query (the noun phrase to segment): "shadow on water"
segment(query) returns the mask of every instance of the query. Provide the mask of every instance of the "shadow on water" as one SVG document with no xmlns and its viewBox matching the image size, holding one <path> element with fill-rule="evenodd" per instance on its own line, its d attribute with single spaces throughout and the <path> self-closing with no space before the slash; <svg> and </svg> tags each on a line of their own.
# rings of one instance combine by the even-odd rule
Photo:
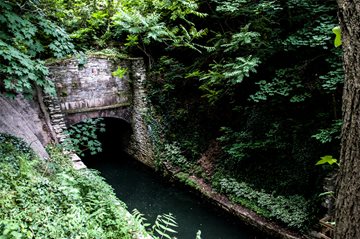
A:
<svg viewBox="0 0 360 239">
<path fill-rule="evenodd" d="M 136 209 L 143 213 L 150 223 L 153 223 L 157 215 L 167 213 L 172 213 L 176 218 L 178 225 L 176 237 L 180 239 L 190 239 L 195 238 L 197 230 L 202 230 L 202 239 L 265 239 L 270 237 L 263 235 L 244 225 L 235 217 L 220 211 L 200 197 L 190 193 L 177 185 L 170 183 L 151 169 L 143 165 L 122 152 L 120 146 L 116 146 L 116 142 L 120 142 L 117 137 L 121 138 L 118 132 L 129 132 L 124 123 L 125 128 L 121 128 L 118 120 L 106 120 L 105 122 L 107 126 L 107 133 L 101 137 L 104 147 L 104 152 L 95 156 L 85 158 L 84 163 L 90 168 L 97 169 L 106 180 L 115 190 L 117 196 L 127 204 L 129 211 Z M 115 122 L 118 126 L 114 126 Z"/>
</svg>

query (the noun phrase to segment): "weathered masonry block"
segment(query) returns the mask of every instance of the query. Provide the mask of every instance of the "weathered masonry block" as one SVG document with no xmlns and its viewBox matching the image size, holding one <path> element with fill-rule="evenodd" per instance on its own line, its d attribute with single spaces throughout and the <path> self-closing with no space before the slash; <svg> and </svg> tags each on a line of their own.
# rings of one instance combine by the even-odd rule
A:
<svg viewBox="0 0 360 239">
<path fill-rule="evenodd" d="M 153 152 L 148 133 L 148 127 L 145 121 L 145 115 L 147 114 L 148 106 L 145 84 L 146 80 L 146 73 L 144 64 L 142 59 L 138 58 L 130 59 L 124 59 L 112 58 L 101 56 L 93 56 L 87 58 L 87 63 L 81 66 L 76 59 L 70 59 L 50 64 L 49 63 L 50 77 L 55 83 L 57 92 L 57 98 L 52 100 L 49 109 L 50 115 L 55 128 L 60 132 L 70 125 L 78 123 L 88 118 L 109 117 L 122 119 L 131 125 L 133 133 L 129 144 L 129 148 L 124 149 L 137 159 L 150 166 L 153 166 Z M 113 74 L 119 67 L 123 70 L 126 69 L 126 73 L 121 78 L 117 77 Z M 58 118 L 62 114 L 62 119 Z"/>
<path fill-rule="evenodd" d="M 115 77 L 111 74 L 120 67 L 123 69 L 130 69 L 130 62 L 125 60 L 120 61 L 115 59 L 98 57 L 88 57 L 86 65 L 80 66 L 76 59 L 72 59 L 50 65 L 51 78 L 53 79 L 56 85 L 57 93 L 62 111 L 66 114 L 67 122 L 71 124 L 77 123 L 87 118 L 104 117 L 115 117 L 123 119 L 129 122 L 131 113 L 130 110 L 132 102 L 132 90 L 130 86 L 129 74 L 125 74 L 122 78 Z"/>
</svg>

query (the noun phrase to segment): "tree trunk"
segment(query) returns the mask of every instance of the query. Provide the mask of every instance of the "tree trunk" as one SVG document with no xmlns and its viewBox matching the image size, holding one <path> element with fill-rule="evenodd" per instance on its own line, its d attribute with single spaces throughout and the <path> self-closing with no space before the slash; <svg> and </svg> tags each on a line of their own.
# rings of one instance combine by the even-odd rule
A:
<svg viewBox="0 0 360 239">
<path fill-rule="evenodd" d="M 344 56 L 345 82 L 343 96 L 343 122 L 341 146 L 340 159 L 340 171 L 338 176 L 337 187 L 335 239 L 355 239 L 360 238 L 360 51 L 360 0 L 338 0 L 339 10 L 339 18 L 341 25 Z"/>
</svg>

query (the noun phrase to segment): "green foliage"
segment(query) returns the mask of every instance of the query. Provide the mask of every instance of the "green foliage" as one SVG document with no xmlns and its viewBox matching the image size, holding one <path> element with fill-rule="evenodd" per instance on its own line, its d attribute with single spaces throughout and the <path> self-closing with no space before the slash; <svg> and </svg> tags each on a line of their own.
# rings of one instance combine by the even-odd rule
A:
<svg viewBox="0 0 360 239">
<path fill-rule="evenodd" d="M 250 0 L 237 0 L 231 1 L 227 0 L 223 1 L 219 0 L 213 0 L 211 1 L 217 4 L 216 11 L 220 13 L 228 16 L 237 17 L 244 15 L 249 15 L 252 13 L 258 15 L 276 15 L 276 14 L 279 10 L 283 10 L 279 3 L 275 1 L 259 1 L 259 3 L 255 4 Z"/>
<path fill-rule="evenodd" d="M 229 83 L 232 85 L 238 84 L 242 82 L 244 78 L 245 77 L 249 77 L 250 72 L 256 72 L 256 68 L 260 62 L 258 58 L 255 58 L 251 56 L 246 57 L 248 58 L 241 57 L 237 57 L 233 63 L 228 63 L 223 66 L 228 69 L 226 71 L 224 74 L 225 79 L 230 79 Z"/>
<path fill-rule="evenodd" d="M 187 160 L 182 154 L 180 147 L 175 143 L 171 144 L 165 144 L 163 150 L 160 154 L 159 158 L 162 163 L 167 163 L 165 162 L 171 163 L 171 165 L 179 167 L 183 169 L 188 169 L 190 166 L 189 162 Z"/>
<path fill-rule="evenodd" d="M 308 19 L 315 19 L 312 21 L 307 21 L 303 27 L 297 27 L 296 31 L 288 37 L 284 44 L 290 47 L 298 47 L 302 46 L 317 47 L 323 47 L 324 49 L 328 49 L 331 38 L 331 34 L 329 30 L 336 26 L 337 19 L 332 15 L 334 12 L 334 2 L 316 1 L 308 0 L 300 2 L 293 0 L 289 0 L 291 1 L 287 1 L 287 6 L 292 13 L 298 15 L 293 17 L 292 25 L 298 26 L 297 23 L 305 17 Z"/>
<path fill-rule="evenodd" d="M 39 3 L 46 13 L 54 18 L 64 26 L 75 44 L 81 49 L 91 48 L 95 47 L 96 49 L 107 47 L 112 39 L 111 28 L 111 18 L 114 14 L 120 2 L 116 0 L 81 0 L 65 1 L 43 0 L 39 2 Z"/>
<path fill-rule="evenodd" d="M 180 172 L 175 175 L 175 177 L 180 180 L 179 181 L 185 185 L 186 185 L 192 188 L 197 189 L 199 188 L 199 186 L 196 181 L 191 178 L 189 173 Z"/>
<path fill-rule="evenodd" d="M 249 77 L 251 72 L 256 72 L 256 68 L 260 63 L 259 59 L 252 56 L 246 57 L 238 57 L 232 62 L 226 62 L 219 64 L 214 64 L 210 65 L 211 69 L 207 73 L 203 73 L 201 79 L 202 85 L 198 88 L 206 93 L 202 96 L 207 98 L 210 103 L 215 103 L 224 93 L 231 94 L 231 90 L 235 86 L 243 81 L 245 77 Z"/>
<path fill-rule="evenodd" d="M 285 98 L 289 98 L 290 102 L 297 103 L 302 102 L 310 98 L 315 94 L 317 89 L 322 86 L 328 93 L 333 93 L 342 82 L 343 74 L 342 69 L 339 65 L 340 61 L 336 60 L 336 54 L 333 55 L 331 51 L 325 54 L 322 49 L 330 49 L 329 41 L 331 37 L 328 29 L 335 25 L 336 19 L 331 13 L 335 10 L 330 5 L 318 2 L 314 3 L 311 1 L 304 1 L 300 4 L 292 1 L 288 1 L 287 6 L 294 15 L 298 16 L 291 19 L 289 24 L 297 27 L 299 22 L 305 18 L 316 16 L 316 20 L 312 21 L 307 21 L 302 28 L 298 28 L 294 31 L 290 30 L 285 40 L 281 42 L 284 47 L 283 50 L 291 52 L 308 50 L 311 55 L 315 54 L 313 49 L 319 52 L 312 56 L 302 59 L 302 54 L 295 58 L 298 63 L 293 64 L 289 67 L 286 63 L 286 68 L 280 69 L 275 71 L 275 76 L 270 80 L 262 79 L 256 83 L 259 87 L 255 94 L 249 97 L 256 102 L 265 101 L 274 96 L 281 96 Z M 314 74 L 309 71 L 312 64 L 314 64 L 324 57 L 327 63 L 327 67 L 332 69 L 318 78 L 318 74 Z M 319 78 L 323 82 L 319 84 L 315 83 Z M 309 82 L 309 78 L 312 78 L 314 83 Z"/>
<path fill-rule="evenodd" d="M 140 223 L 140 225 L 145 227 L 154 238 L 159 239 L 166 238 L 170 239 L 175 238 L 170 235 L 172 234 L 176 234 L 177 232 L 173 229 L 177 227 L 178 227 L 177 223 L 174 216 L 170 213 L 166 214 L 158 215 L 153 225 L 149 228 L 150 224 L 146 223 L 145 224 L 146 219 L 142 213 L 141 213 L 136 209 L 135 208 L 131 214 L 135 217 L 136 221 Z"/>
<path fill-rule="evenodd" d="M 0 75 L 2 79 L 0 83 L 1 90 L 11 94 L 20 93 L 31 94 L 33 85 L 37 85 L 44 89 L 46 93 L 55 94 L 53 82 L 46 78 L 48 71 L 44 62 L 40 59 L 46 56 L 53 56 L 59 58 L 73 53 L 73 45 L 69 42 L 69 38 L 66 32 L 61 28 L 46 18 L 41 12 L 35 3 L 26 1 L 22 8 L 9 1 L 0 2 L 0 23 L 2 27 L 0 31 Z"/>
<path fill-rule="evenodd" d="M 298 66 L 288 69 L 281 69 L 277 70 L 275 78 L 274 78 L 269 82 L 262 80 L 256 83 L 260 88 L 255 94 L 250 96 L 251 99 L 256 102 L 267 100 L 270 97 L 278 95 L 285 97 L 290 97 L 289 101 L 293 103 L 301 102 L 312 96 L 306 91 L 304 84 L 303 86 L 302 81 L 302 76 L 295 73 L 300 71 L 302 66 Z"/>
<path fill-rule="evenodd" d="M 338 159 L 333 158 L 331 155 L 328 155 L 321 157 L 321 161 L 320 159 L 316 164 L 316 165 L 320 165 L 327 164 L 331 165 L 335 164 L 335 165 L 339 166 L 339 164 L 337 160 Z"/>
<path fill-rule="evenodd" d="M 326 59 L 326 61 L 329 65 L 329 71 L 323 75 L 319 76 L 319 79 L 323 80 L 322 87 L 327 93 L 332 93 L 342 86 L 344 79 L 344 73 L 342 65 L 342 52 L 337 49 L 331 51 L 333 54 Z"/>
<path fill-rule="evenodd" d="M 243 82 L 244 78 L 250 77 L 250 73 L 257 73 L 257 68 L 261 62 L 259 57 L 256 57 L 251 54 L 246 54 L 248 49 L 255 48 L 259 43 L 261 34 L 250 30 L 250 23 L 241 28 L 239 32 L 231 33 L 231 37 L 230 40 L 223 40 L 223 36 L 219 35 L 214 47 L 207 48 L 209 52 L 213 52 L 220 51 L 230 55 L 230 57 L 223 56 L 220 61 L 209 65 L 209 70 L 206 72 L 200 72 L 196 75 L 189 75 L 186 77 L 199 77 L 202 85 L 198 88 L 204 92 L 203 98 L 204 96 L 211 104 L 216 103 L 219 99 L 225 95 L 232 95 L 234 88 Z"/>
<path fill-rule="evenodd" d="M 166 27 L 164 22 L 160 22 L 161 16 L 157 13 L 151 13 L 148 15 L 144 16 L 139 12 L 134 12 L 128 13 L 123 11 L 117 13 L 114 17 L 114 23 L 116 27 L 118 36 L 124 31 L 129 33 L 130 35 L 127 36 L 127 46 L 132 46 L 138 44 L 139 36 L 140 34 L 144 44 L 149 44 L 152 40 L 159 41 L 163 38 L 168 37 L 168 31 Z"/>
<path fill-rule="evenodd" d="M 339 26 L 337 26 L 333 28 L 332 31 L 336 36 L 334 40 L 334 46 L 337 47 L 341 46 L 342 45 L 341 36 L 341 30 Z"/>
<path fill-rule="evenodd" d="M 105 132 L 105 125 L 102 118 L 97 118 L 95 119 L 87 119 L 80 123 L 75 125 L 70 126 L 70 128 L 64 133 L 69 137 L 66 137 L 62 145 L 66 150 L 72 151 L 82 156 L 83 156 L 85 151 L 90 151 L 88 152 L 92 155 L 102 151 L 101 142 L 97 140 L 97 133 Z"/>
<path fill-rule="evenodd" d="M 123 78 L 125 74 L 126 74 L 128 70 L 127 68 L 123 68 L 119 66 L 116 71 L 112 72 L 112 76 L 120 78 Z"/>
<path fill-rule="evenodd" d="M 1 169 L 0 178 L 0 238 L 129 238 L 133 238 L 133 233 L 145 233 L 143 228 L 133 226 L 139 223 L 127 213 L 125 204 L 117 199 L 112 189 L 97 172 L 85 169 L 80 171 L 74 170 L 69 159 L 63 156 L 60 149 L 53 147 L 49 148 L 50 158 L 46 160 L 40 160 L 34 156 L 23 142 L 8 135 L 0 135 L 0 165 Z"/>
<path fill-rule="evenodd" d="M 137 223 L 138 221 L 139 225 L 141 225 L 146 228 L 147 227 L 151 225 L 147 223 L 146 224 L 146 220 L 147 220 L 141 212 L 136 209 L 133 209 L 132 214 L 134 217 Z"/>
<path fill-rule="evenodd" d="M 227 154 L 231 160 L 236 162 L 249 157 L 253 151 L 261 151 L 270 148 L 276 149 L 280 150 L 285 148 L 287 144 L 282 144 L 273 139 L 277 135 L 280 128 L 278 124 L 275 123 L 270 126 L 271 127 L 268 132 L 264 132 L 266 137 L 264 138 L 259 138 L 260 135 L 255 136 L 252 132 L 241 131 L 237 132 L 231 129 L 226 127 L 222 127 L 221 130 L 223 132 L 223 136 L 219 137 L 218 140 L 224 145 L 223 149 Z"/>
<path fill-rule="evenodd" d="M 88 58 L 87 59 L 87 55 L 86 55 L 82 52 L 80 53 L 75 55 L 76 58 L 78 63 L 78 67 L 80 68 L 84 67 L 87 62 Z"/>
<path fill-rule="evenodd" d="M 231 41 L 229 43 L 223 44 L 222 43 L 221 47 L 225 48 L 224 52 L 229 52 L 238 51 L 241 46 L 248 45 L 256 46 L 260 39 L 261 34 L 257 32 L 253 32 L 249 31 L 250 24 L 247 25 L 241 29 L 241 32 L 233 34 L 231 37 Z"/>
<path fill-rule="evenodd" d="M 136 221 L 134 222 L 139 223 L 140 223 L 141 228 L 146 227 L 149 232 L 152 236 L 153 238 L 158 239 L 168 238 L 169 239 L 177 238 L 171 235 L 176 233 L 178 232 L 174 229 L 178 227 L 176 220 L 176 218 L 170 213 L 166 214 L 158 215 L 153 225 L 149 229 L 150 225 L 151 224 L 145 223 L 146 219 L 142 213 L 141 213 L 136 209 L 134 209 L 132 213 Z M 201 231 L 199 230 L 196 235 L 196 239 L 201 239 Z"/>
<path fill-rule="evenodd" d="M 340 139 L 341 128 L 342 124 L 342 120 L 337 120 L 332 123 L 331 127 L 323 129 L 319 129 L 317 133 L 311 136 L 320 142 L 324 144 L 325 143 L 329 143 L 335 140 L 336 139 Z"/>
<path fill-rule="evenodd" d="M 173 229 L 177 227 L 178 227 L 176 220 L 175 222 L 175 218 L 171 213 L 167 213 L 169 214 L 158 215 L 152 227 L 152 234 L 158 237 L 155 237 L 161 239 L 166 238 L 171 239 L 174 238 L 169 235 L 173 234 L 176 234 L 177 232 Z"/>
<path fill-rule="evenodd" d="M 309 46 L 310 47 L 321 47 L 325 49 L 329 49 L 329 40 L 331 40 L 331 36 L 328 31 L 336 24 L 332 16 L 325 15 L 319 17 L 316 21 L 310 22 L 303 28 L 294 34 L 288 37 L 283 44 L 289 49 L 293 47 Z"/>
<path fill-rule="evenodd" d="M 317 161 L 315 165 L 331 165 L 329 166 L 336 165 L 338 169 L 339 166 L 340 168 L 340 164 L 337 159 L 333 158 L 331 155 L 328 155 L 321 157 L 322 158 L 318 161 Z M 319 194 L 318 197 L 325 197 L 325 199 L 323 200 L 329 201 L 333 203 L 334 203 L 336 199 L 334 195 L 335 195 L 334 191 L 327 191 Z M 334 169 L 332 166 L 332 170 Z"/>
<path fill-rule="evenodd" d="M 208 32 L 206 36 L 198 40 L 202 54 L 189 53 L 189 51 L 169 48 L 165 53 L 159 52 L 158 46 L 148 49 L 155 51 L 154 76 L 149 83 L 150 98 L 160 116 L 164 128 L 162 132 L 169 142 L 178 141 L 183 156 L 188 156 L 186 150 L 192 150 L 192 145 L 182 139 L 185 135 L 194 142 L 200 142 L 206 146 L 198 148 L 198 156 L 211 146 L 211 141 L 217 138 L 220 142 L 222 151 L 212 158 L 213 167 L 217 170 L 221 169 L 239 182 L 243 181 L 255 190 L 263 189 L 276 195 L 284 195 L 285 199 L 295 194 L 308 199 L 317 196 L 322 189 L 320 183 L 326 171 L 319 167 L 314 167 L 314 159 L 330 148 L 335 156 L 339 148 L 337 139 L 339 127 L 332 125 L 333 120 L 337 120 L 340 114 L 341 92 L 343 73 L 341 65 L 341 50 L 333 49 L 330 29 L 337 25 L 337 7 L 335 1 L 292 0 L 284 1 L 266 1 L 236 0 L 228 1 L 212 0 L 200 5 L 200 9 L 209 14 L 204 19 L 192 21 L 196 27 L 207 28 Z M 250 201 L 244 197 L 235 199 L 241 204 L 252 208 L 257 212 L 268 216 L 272 213 L 267 207 L 260 207 L 257 201 Z M 274 207 L 272 217 L 282 218 L 290 224 L 291 214 Z M 299 228 L 304 217 L 312 217 L 315 213 L 309 211 L 307 215 L 299 213 L 293 228 Z M 315 133 L 319 139 L 325 140 L 326 145 L 316 144 L 311 136 Z M 287 204 L 280 198 L 279 203 Z"/>
<path fill-rule="evenodd" d="M 148 45 L 155 43 L 162 43 L 166 47 L 183 47 L 192 49 L 200 52 L 199 46 L 193 41 L 207 34 L 205 29 L 201 30 L 197 30 L 194 23 L 188 19 L 189 16 L 204 17 L 207 15 L 197 11 L 198 5 L 195 0 L 188 0 L 166 1 L 165 0 L 153 1 L 141 0 L 143 1 L 134 1 L 131 0 L 122 2 L 112 20 L 113 20 L 114 35 L 116 38 L 126 40 L 124 45 L 128 48 L 140 49 L 149 59 L 151 64 L 152 57 Z"/>
<path fill-rule="evenodd" d="M 304 229 L 308 226 L 309 214 L 309 202 L 302 197 L 297 195 L 291 196 L 277 196 L 261 191 L 256 191 L 250 186 L 243 182 L 238 182 L 232 178 L 223 178 L 219 180 L 219 187 L 220 191 L 230 196 L 233 201 L 241 204 L 245 203 L 245 206 L 250 206 L 250 209 L 254 209 L 258 213 L 266 217 L 278 220 L 290 227 L 298 229 Z"/>
</svg>

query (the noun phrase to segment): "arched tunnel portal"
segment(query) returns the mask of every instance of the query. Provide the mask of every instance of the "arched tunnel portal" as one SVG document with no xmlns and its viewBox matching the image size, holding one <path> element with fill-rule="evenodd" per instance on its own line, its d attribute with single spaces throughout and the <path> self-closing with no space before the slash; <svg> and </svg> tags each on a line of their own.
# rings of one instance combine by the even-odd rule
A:
<svg viewBox="0 0 360 239">
<path fill-rule="evenodd" d="M 130 123 L 125 120 L 120 118 L 108 117 L 91 119 L 100 119 L 99 124 L 104 124 L 104 130 L 106 131 L 102 132 L 98 129 L 96 133 L 97 139 L 101 144 L 102 151 L 92 156 L 89 150 L 84 151 L 84 155 L 81 157 L 83 162 L 87 166 L 91 168 L 96 167 L 96 165 L 105 163 L 108 161 L 126 159 L 130 158 L 129 153 L 133 132 L 132 128 Z M 72 125 L 80 125 L 84 123 L 83 121 Z"/>
<path fill-rule="evenodd" d="M 154 167 L 154 158 L 153 143 L 150 137 L 151 132 L 147 120 L 148 113 L 150 108 L 147 101 L 146 80 L 146 72 L 143 60 L 139 58 L 125 59 L 112 58 L 96 56 L 89 56 L 85 65 L 80 68 L 77 59 L 70 59 L 49 65 L 50 77 L 55 84 L 57 93 L 56 97 L 50 96 L 44 97 L 45 104 L 43 107 L 45 112 L 47 107 L 48 111 L 47 120 L 51 126 L 51 133 L 55 141 L 62 142 L 66 139 L 66 135 L 62 132 L 69 126 L 80 122 L 86 119 L 93 118 L 103 117 L 107 124 L 107 130 L 104 137 L 99 135 L 100 139 L 104 142 L 104 149 L 107 150 L 112 147 L 109 144 L 115 144 L 113 147 L 121 150 L 127 152 L 137 160 L 151 167 Z M 121 77 L 114 76 L 113 72 L 120 67 L 128 70 L 126 74 Z M 75 163 L 81 160 L 75 157 L 73 160 Z M 82 164 L 74 167 L 77 168 L 82 168 Z M 128 134 L 130 128 L 132 133 Z M 122 137 L 128 137 L 126 140 Z"/>
</svg>

